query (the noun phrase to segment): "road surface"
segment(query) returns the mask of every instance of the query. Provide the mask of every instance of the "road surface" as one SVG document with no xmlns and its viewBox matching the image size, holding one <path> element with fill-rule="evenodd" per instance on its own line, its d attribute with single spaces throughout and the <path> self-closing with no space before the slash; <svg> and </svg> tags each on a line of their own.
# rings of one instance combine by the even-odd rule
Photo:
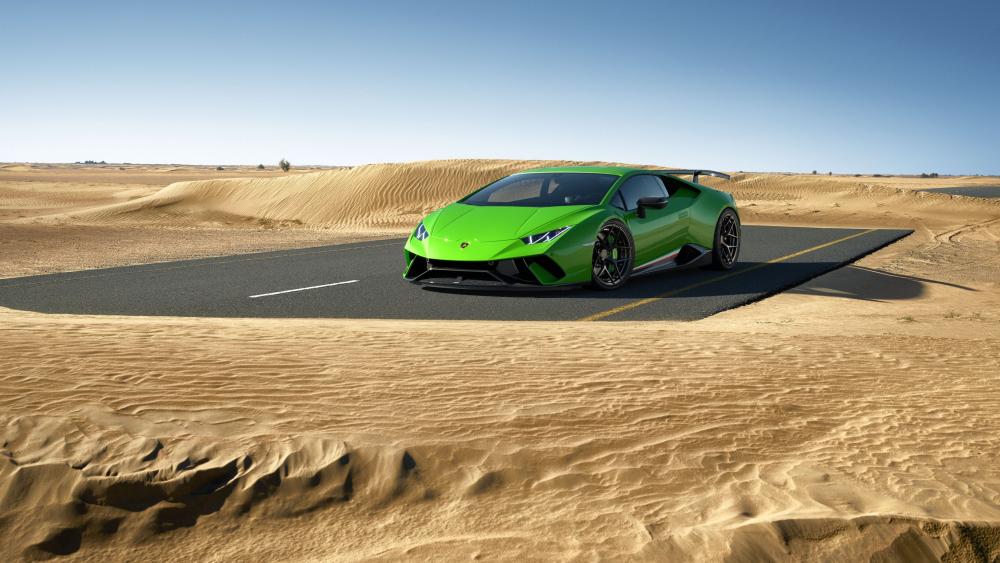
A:
<svg viewBox="0 0 1000 563">
<path fill-rule="evenodd" d="M 772 295 L 834 269 L 906 236 L 910 231 L 745 226 L 740 262 L 729 272 L 694 269 L 634 278 L 618 291 L 606 292 L 582 289 L 524 293 L 470 293 L 424 289 L 402 280 L 403 240 L 386 240 L 304 249 L 124 267 L 0 280 L 0 307 L 51 313 L 217 317 L 267 317 L 523 320 L 695 320 Z"/>
</svg>

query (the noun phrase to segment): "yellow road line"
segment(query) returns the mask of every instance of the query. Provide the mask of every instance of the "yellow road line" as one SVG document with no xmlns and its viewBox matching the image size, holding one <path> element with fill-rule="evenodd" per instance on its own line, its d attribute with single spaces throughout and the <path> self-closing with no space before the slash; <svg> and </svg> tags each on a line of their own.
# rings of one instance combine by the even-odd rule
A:
<svg viewBox="0 0 1000 563">
<path fill-rule="evenodd" d="M 777 258 L 740 270 L 691 284 L 656 296 L 643 299 L 629 303 L 579 319 L 581 321 L 594 321 L 603 319 L 613 315 L 634 309 L 699 287 L 718 282 L 751 272 L 767 266 L 785 261 L 865 235 L 876 231 L 878 229 L 870 229 Z"/>
</svg>

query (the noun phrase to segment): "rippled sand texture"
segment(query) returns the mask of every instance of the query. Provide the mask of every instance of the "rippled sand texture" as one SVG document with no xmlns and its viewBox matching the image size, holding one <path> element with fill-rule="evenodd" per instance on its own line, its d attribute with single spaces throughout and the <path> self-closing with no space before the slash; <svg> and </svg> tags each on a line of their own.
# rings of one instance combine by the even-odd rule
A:
<svg viewBox="0 0 1000 563">
<path fill-rule="evenodd" d="M 508 174 L 540 166 L 597 163 L 554 161 L 474 160 L 465 159 L 370 165 L 332 170 L 294 170 L 291 174 L 247 168 L 218 171 L 211 167 L 99 167 L 56 165 L 0 165 L 0 273 L 1 277 L 306 246 L 403 235 L 411 231 L 422 216 Z M 918 229 L 921 235 L 946 237 L 984 227 L 995 247 L 997 238 L 988 227 L 1000 228 L 1000 201 L 917 191 L 936 186 L 1000 184 L 996 178 L 938 178 L 826 176 L 748 173 L 734 173 L 730 182 L 707 178 L 706 183 L 734 193 L 746 223 L 863 227 L 901 227 Z"/>
<path fill-rule="evenodd" d="M 1000 546 L 1000 201 L 917 192 L 931 186 L 998 182 L 993 178 L 869 178 L 738 174 L 724 187 L 736 194 L 745 223 L 912 228 L 915 234 L 858 262 L 763 301 L 692 323 L 499 323 L 344 320 L 200 319 L 59 316 L 0 310 L 0 561 L 52 557 L 99 561 L 170 560 L 543 559 L 614 559 L 726 561 L 996 561 Z M 492 179 L 539 162 L 438 161 L 228 180 L 212 169 L 92 171 L 0 165 L 0 276 L 404 234 L 422 213 Z"/>
<path fill-rule="evenodd" d="M 277 177 L 198 180 L 174 183 L 149 195 L 103 206 L 85 207 L 54 217 L 92 223 L 196 224 L 223 217 L 248 218 L 356 232 L 406 233 L 427 213 L 448 204 L 501 177 L 527 169 L 545 166 L 607 164 L 592 162 L 486 160 L 443 160 L 395 164 L 379 164 Z M 928 180 L 916 178 L 833 177 L 778 174 L 734 173 L 730 182 L 708 178 L 705 183 L 734 193 L 747 222 L 786 222 L 820 224 L 870 224 L 902 226 L 917 220 L 930 220 L 934 225 L 953 224 L 962 220 L 995 216 L 1000 210 L 1000 201 L 915 191 L 939 185 L 973 185 L 993 182 L 997 179 L 965 177 Z"/>
<path fill-rule="evenodd" d="M 113 266 L 330 244 L 358 239 L 353 236 L 252 217 L 238 217 L 221 214 L 203 214 L 199 220 L 179 219 L 168 223 L 121 216 L 115 221 L 95 221 L 76 218 L 82 212 L 145 198 L 175 182 L 241 176 L 260 178 L 286 176 L 274 169 L 261 171 L 253 167 L 217 169 L 203 166 L 110 165 L 106 166 L 37 164 L 33 165 L 0 165 L 0 278 Z"/>
<path fill-rule="evenodd" d="M 1000 371 L 1000 341 L 881 337 L 802 337 L 701 333 L 634 325 L 499 324 L 49 318 L 10 312 L 4 329 L 5 353 L 0 362 L 3 455 L 0 459 L 0 511 L 7 556 L 70 552 L 82 544 L 91 557 L 154 556 L 168 550 L 174 556 L 259 557 L 520 555 L 547 558 L 638 556 L 653 558 L 869 557 L 880 554 L 903 561 L 916 550 L 937 555 L 980 549 L 999 555 L 995 523 L 1000 521 L 1000 425 L 994 380 Z"/>
</svg>

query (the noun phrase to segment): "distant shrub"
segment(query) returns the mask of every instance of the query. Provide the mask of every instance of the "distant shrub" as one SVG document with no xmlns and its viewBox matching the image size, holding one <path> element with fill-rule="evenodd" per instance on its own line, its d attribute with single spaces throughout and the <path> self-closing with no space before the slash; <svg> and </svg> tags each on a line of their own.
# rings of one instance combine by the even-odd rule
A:
<svg viewBox="0 0 1000 563">
<path fill-rule="evenodd" d="M 265 168 L 263 164 L 259 164 L 257 167 L 258 170 L 264 170 Z"/>
<path fill-rule="evenodd" d="M 291 166 L 289 162 L 285 159 L 281 159 L 278 165 L 282 171 L 287 172 L 289 171 Z"/>
<path fill-rule="evenodd" d="M 223 171 L 224 169 L 225 168 L 221 166 L 217 166 L 216 169 L 218 171 Z"/>
<path fill-rule="evenodd" d="M 812 173 L 813 175 L 817 175 L 818 174 L 817 170 L 813 170 Z"/>
<path fill-rule="evenodd" d="M 931 174 L 926 173 L 922 173 L 920 178 L 938 178 L 940 174 L 936 173 L 929 173 Z"/>
<path fill-rule="evenodd" d="M 832 176 L 832 171 L 829 171 L 828 174 L 830 176 Z"/>
<path fill-rule="evenodd" d="M 859 174 L 854 174 L 854 177 L 861 177 L 862 175 L 858 173 Z"/>
</svg>

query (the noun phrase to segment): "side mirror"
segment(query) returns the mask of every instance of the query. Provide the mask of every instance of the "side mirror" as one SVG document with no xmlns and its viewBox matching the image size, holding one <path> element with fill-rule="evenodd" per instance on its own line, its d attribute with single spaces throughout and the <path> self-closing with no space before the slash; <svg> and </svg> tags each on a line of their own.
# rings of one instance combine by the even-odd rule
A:
<svg viewBox="0 0 1000 563">
<path fill-rule="evenodd" d="M 667 206 L 668 200 L 666 197 L 658 196 L 652 196 L 650 197 L 643 197 L 638 199 L 637 204 L 637 216 L 640 218 L 644 218 L 646 214 L 645 209 L 650 208 L 662 209 Z"/>
</svg>

